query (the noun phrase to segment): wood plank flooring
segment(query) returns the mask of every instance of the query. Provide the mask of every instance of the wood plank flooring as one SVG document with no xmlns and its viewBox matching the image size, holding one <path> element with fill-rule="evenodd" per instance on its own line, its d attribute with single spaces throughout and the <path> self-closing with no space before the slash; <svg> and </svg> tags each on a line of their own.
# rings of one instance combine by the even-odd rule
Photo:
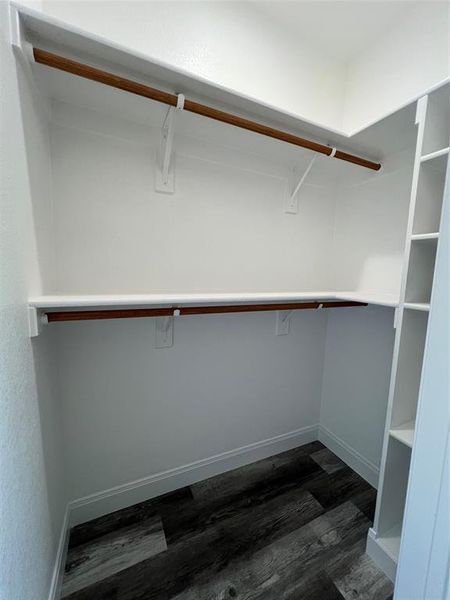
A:
<svg viewBox="0 0 450 600">
<path fill-rule="evenodd" d="M 365 553 L 366 536 L 373 514 L 376 494 L 375 490 L 318 441 L 212 478 L 175 492 L 116 512 L 76 527 L 71 532 L 62 595 L 65 600 L 289 600 L 391 600 L 393 585 Z"/>
</svg>

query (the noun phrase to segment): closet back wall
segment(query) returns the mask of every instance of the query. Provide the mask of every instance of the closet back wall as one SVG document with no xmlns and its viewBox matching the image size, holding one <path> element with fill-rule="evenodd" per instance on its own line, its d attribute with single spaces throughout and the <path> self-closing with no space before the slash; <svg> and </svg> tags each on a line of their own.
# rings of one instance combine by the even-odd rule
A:
<svg viewBox="0 0 450 600">
<path fill-rule="evenodd" d="M 271 313 L 186 317 L 175 319 L 173 348 L 154 349 L 154 319 L 64 324 L 51 332 L 57 339 L 57 355 L 63 410 L 70 499 L 77 499 L 118 486 L 124 486 L 122 495 L 114 496 L 115 491 L 91 499 L 94 503 L 77 509 L 72 516 L 77 520 L 82 520 L 184 485 L 193 481 L 316 439 L 319 416 L 326 317 L 325 311 L 300 311 L 292 318 L 290 335 L 275 336 L 275 314 Z M 142 479 L 143 487 L 133 490 L 136 480 Z M 197 460 L 202 464 L 188 466 Z"/>
<path fill-rule="evenodd" d="M 278 143 L 274 142 L 271 160 L 250 152 L 175 134 L 175 195 L 155 193 L 156 157 L 164 111 L 156 104 L 149 104 L 148 119 L 155 127 L 148 127 L 94 111 L 79 109 L 56 101 L 53 106 L 54 123 L 51 130 L 57 276 L 55 293 L 107 293 L 279 291 L 324 290 L 329 287 L 329 264 L 334 216 L 334 197 L 319 166 L 299 194 L 300 211 L 297 215 L 286 214 L 283 209 L 287 185 L 288 168 L 286 164 L 277 164 L 273 159 Z M 194 132 L 200 133 L 208 122 L 197 117 Z M 297 152 L 300 165 L 305 162 L 303 150 Z M 216 131 L 229 130 L 229 126 L 217 124 Z M 179 116 L 181 126 L 189 117 L 183 114 Z"/>
<path fill-rule="evenodd" d="M 268 291 L 325 290 L 328 285 L 334 220 L 334 193 L 326 169 L 335 165 L 326 159 L 299 193 L 299 214 L 286 214 L 283 209 L 289 171 L 275 141 L 270 158 L 240 146 L 228 147 L 229 126 L 212 125 L 224 145 L 210 141 L 207 122 L 200 119 L 191 133 L 204 133 L 204 139 L 176 133 L 175 195 L 154 192 L 155 162 L 163 113 L 156 104 L 148 109 L 149 126 L 55 101 L 52 112 L 51 136 L 57 284 L 55 291 L 77 293 L 140 293 L 163 291 Z M 300 311 L 293 316 L 289 335 L 275 336 L 276 313 L 218 315 L 175 318 L 173 348 L 155 349 L 154 319 L 61 324 L 44 332 L 54 338 L 61 396 L 70 499 L 77 500 L 72 517 L 78 522 L 204 477 L 316 439 L 319 417 L 327 311 Z M 299 165 L 311 156 L 297 150 Z M 180 115 L 181 132 L 188 115 Z"/>
</svg>

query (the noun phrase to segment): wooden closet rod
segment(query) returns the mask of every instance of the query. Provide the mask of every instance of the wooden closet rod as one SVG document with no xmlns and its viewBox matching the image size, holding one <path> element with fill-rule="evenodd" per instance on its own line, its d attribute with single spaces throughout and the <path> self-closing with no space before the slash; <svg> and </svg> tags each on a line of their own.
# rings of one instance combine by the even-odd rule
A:
<svg viewBox="0 0 450 600">
<path fill-rule="evenodd" d="M 116 88 L 172 106 L 177 106 L 178 96 L 155 88 L 150 87 L 94 67 L 74 61 L 56 54 L 37 48 L 33 48 L 34 59 L 38 63 Z M 208 106 L 185 98 L 184 105 L 184 110 L 276 139 L 329 156 L 333 154 L 333 148 L 320 143 L 305 139 L 267 126 Z M 377 171 L 381 169 L 381 164 L 336 149 L 333 157 L 360 166 Z"/>
<path fill-rule="evenodd" d="M 353 302 L 354 301 L 316 302 L 295 303 L 263 304 L 231 305 L 152 308 L 104 310 L 61 311 L 45 313 L 48 321 L 51 322 L 114 319 L 152 317 L 159 317 L 179 315 L 183 316 L 205 314 L 236 313 L 287 310 L 318 309 L 320 307 L 327 308 L 367 306 L 367 303 Z"/>
</svg>

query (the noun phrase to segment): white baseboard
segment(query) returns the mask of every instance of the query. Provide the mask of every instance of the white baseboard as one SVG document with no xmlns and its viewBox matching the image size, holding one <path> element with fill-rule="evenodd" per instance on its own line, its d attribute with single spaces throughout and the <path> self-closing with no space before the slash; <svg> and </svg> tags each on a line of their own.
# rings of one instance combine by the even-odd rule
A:
<svg viewBox="0 0 450 600">
<path fill-rule="evenodd" d="M 49 592 L 48 600 L 59 600 L 67 553 L 69 539 L 70 521 L 70 510 L 69 505 L 67 505 L 65 511 L 58 544 Z"/>
<path fill-rule="evenodd" d="M 313 425 L 229 451 L 179 467 L 105 490 L 80 498 L 69 503 L 70 515 L 70 526 L 75 525 L 143 501 L 181 488 L 211 477 L 314 441 L 318 439 L 318 425 Z"/>
<path fill-rule="evenodd" d="M 318 439 L 351 468 L 375 488 L 378 489 L 379 468 L 368 460 L 342 440 L 322 425 L 320 425 L 319 430 Z"/>
<path fill-rule="evenodd" d="M 375 563 L 386 575 L 394 584 L 396 579 L 397 562 L 383 546 L 379 539 L 378 540 L 374 529 L 370 527 L 367 538 L 366 552 Z"/>
</svg>

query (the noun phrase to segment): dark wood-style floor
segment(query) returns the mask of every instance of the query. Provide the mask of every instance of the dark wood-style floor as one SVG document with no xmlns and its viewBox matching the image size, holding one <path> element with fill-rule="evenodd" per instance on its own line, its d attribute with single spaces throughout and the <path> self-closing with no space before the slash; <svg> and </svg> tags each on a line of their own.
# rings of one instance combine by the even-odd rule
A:
<svg viewBox="0 0 450 600">
<path fill-rule="evenodd" d="M 74 528 L 71 532 L 62 596 L 71 600 L 245 600 L 387 600 L 392 597 L 392 584 L 376 567 L 365 553 L 366 534 L 372 520 L 375 500 L 375 490 L 320 443 L 314 442 L 307 445 L 212 478 L 178 491 L 105 516 Z"/>
</svg>

